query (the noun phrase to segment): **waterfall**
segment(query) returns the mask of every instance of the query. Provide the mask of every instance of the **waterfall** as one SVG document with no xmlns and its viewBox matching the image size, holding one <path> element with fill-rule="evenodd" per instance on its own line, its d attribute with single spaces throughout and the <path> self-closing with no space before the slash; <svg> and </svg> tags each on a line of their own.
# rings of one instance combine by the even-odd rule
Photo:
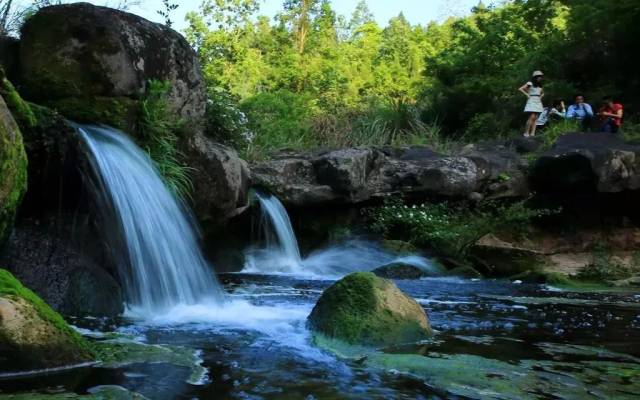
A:
<svg viewBox="0 0 640 400">
<path fill-rule="evenodd" d="M 266 243 L 266 248 L 262 251 L 267 253 L 270 259 L 283 271 L 297 271 L 302 265 L 302 261 L 297 241 L 288 213 L 277 197 L 269 194 L 255 193 L 261 207 L 261 223 Z"/>
<path fill-rule="evenodd" d="M 327 278 L 336 278 L 357 271 L 368 271 L 380 266 L 396 262 L 413 265 L 429 273 L 437 274 L 441 272 L 439 267 L 431 261 L 418 255 L 398 256 L 382 249 L 377 243 L 361 240 L 351 240 L 322 249 L 313 252 L 303 259 L 300 254 L 298 243 L 286 210 L 277 197 L 269 194 L 255 193 L 261 207 L 261 223 L 267 246 L 261 248 L 251 247 L 246 252 L 246 261 L 242 272 L 266 274 L 283 274 L 303 275 Z"/>
<path fill-rule="evenodd" d="M 94 174 L 94 190 L 105 228 L 114 228 L 113 234 L 108 235 L 112 251 L 117 256 L 129 307 L 147 315 L 157 314 L 179 305 L 190 305 L 205 302 L 221 302 L 223 292 L 199 248 L 197 230 L 187 207 L 168 190 L 150 158 L 125 135 L 113 129 L 105 127 L 76 125 L 89 150 L 89 158 Z"/>
</svg>

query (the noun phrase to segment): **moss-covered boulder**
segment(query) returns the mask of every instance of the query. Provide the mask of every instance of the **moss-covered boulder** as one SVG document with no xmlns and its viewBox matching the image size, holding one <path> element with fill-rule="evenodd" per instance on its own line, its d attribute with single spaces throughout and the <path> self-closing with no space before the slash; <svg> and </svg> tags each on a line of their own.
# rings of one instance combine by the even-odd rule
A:
<svg viewBox="0 0 640 400">
<path fill-rule="evenodd" d="M 432 332 L 425 311 L 416 301 L 400 291 L 392 281 L 379 278 L 371 272 L 359 272 L 351 274 L 337 282 L 324 291 L 308 318 L 309 327 L 315 332 L 350 343 L 377 346 L 419 341 L 428 338 Z"/>
<path fill-rule="evenodd" d="M 32 291 L 25 287 L 7 271 L 0 269 L 0 370 L 7 371 L 16 371 L 56 367 L 90 361 L 94 358 L 89 343 L 69 326 L 60 315 L 52 309 Z"/>
<path fill-rule="evenodd" d="M 2 96 L 0 96 L 0 246 L 4 243 L 12 228 L 18 206 L 22 199 L 27 187 L 27 159 L 20 131 Z"/>
<path fill-rule="evenodd" d="M 199 121 L 204 117 L 206 105 L 206 91 L 197 56 L 182 35 L 164 25 L 153 23 L 138 16 L 111 8 L 95 6 L 88 3 L 73 3 L 42 8 L 27 20 L 21 31 L 20 61 L 21 83 L 26 98 L 57 110 L 67 117 L 81 121 L 102 122 L 121 127 L 136 109 L 135 103 L 146 90 L 150 80 L 169 81 L 171 85 L 169 100 L 172 110 L 186 120 Z"/>
</svg>

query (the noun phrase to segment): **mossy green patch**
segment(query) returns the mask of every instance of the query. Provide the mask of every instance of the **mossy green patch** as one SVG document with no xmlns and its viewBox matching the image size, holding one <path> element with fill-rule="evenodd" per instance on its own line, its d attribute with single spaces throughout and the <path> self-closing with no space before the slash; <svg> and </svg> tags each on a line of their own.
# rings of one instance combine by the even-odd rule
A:
<svg viewBox="0 0 640 400">
<path fill-rule="evenodd" d="M 429 337 L 430 333 L 429 328 L 421 325 L 418 320 L 396 312 L 384 307 L 382 298 L 387 285 L 394 285 L 389 281 L 383 280 L 368 272 L 358 272 L 347 276 L 330 287 L 323 293 L 308 319 L 311 329 L 334 338 L 338 338 L 350 343 L 358 343 L 370 345 L 393 344 L 418 341 Z M 414 311 L 424 313 L 416 302 Z"/>
<path fill-rule="evenodd" d="M 90 355 L 93 354 L 92 346 L 77 332 L 67 324 L 60 314 L 55 311 L 38 296 L 34 292 L 27 288 L 8 271 L 0 268 L 0 297 L 14 297 L 23 299 L 32 305 L 40 318 L 50 323 L 70 340 L 74 346 Z"/>
<path fill-rule="evenodd" d="M 90 394 L 62 393 L 51 394 L 32 392 L 28 393 L 10 394 L 0 395 L 0 400 L 143 400 L 147 398 L 137 393 L 132 392 L 122 387 L 113 385 L 107 385 L 105 386 L 100 386 L 89 389 Z"/>
<path fill-rule="evenodd" d="M 30 107 L 22 98 L 10 81 L 6 78 L 4 70 L 0 66 L 0 94 L 4 99 L 11 112 L 20 125 L 24 125 L 30 127 L 35 126 L 36 122 L 36 118 Z"/>
<path fill-rule="evenodd" d="M 47 106 L 55 110 L 65 117 L 77 122 L 84 123 L 102 123 L 130 133 L 134 131 L 138 112 L 140 106 L 138 101 L 125 97 L 104 97 L 98 96 L 84 97 L 81 96 L 77 97 L 70 97 L 46 102 Z"/>
<path fill-rule="evenodd" d="M 358 365 L 413 376 L 423 381 L 436 393 L 444 398 L 460 396 L 477 399 L 532 399 L 547 398 L 549 393 L 555 398 L 574 400 L 589 398 L 635 399 L 640 391 L 640 380 L 634 378 L 640 375 L 640 365 L 635 358 L 587 346 L 542 345 L 549 356 L 560 359 L 568 355 L 581 357 L 574 362 L 549 360 L 524 360 L 509 362 L 467 354 L 446 354 L 431 352 L 426 355 L 386 353 L 362 346 L 356 346 L 321 335 L 314 335 L 314 344 L 346 360 Z"/>
<path fill-rule="evenodd" d="M 5 104 L 0 96 L 0 246 L 5 241 L 11 230 L 17 210 L 27 188 L 27 158 L 23 143 L 22 135 Z"/>
<path fill-rule="evenodd" d="M 195 384 L 200 382 L 206 378 L 207 370 L 201 365 L 202 361 L 196 350 L 180 346 L 164 345 L 154 345 L 137 342 L 120 336 L 113 339 L 95 342 L 94 346 L 97 357 L 102 367 L 111 368 L 118 368 L 124 365 L 139 363 L 165 363 L 183 367 L 190 368 L 191 372 L 188 381 Z"/>
</svg>

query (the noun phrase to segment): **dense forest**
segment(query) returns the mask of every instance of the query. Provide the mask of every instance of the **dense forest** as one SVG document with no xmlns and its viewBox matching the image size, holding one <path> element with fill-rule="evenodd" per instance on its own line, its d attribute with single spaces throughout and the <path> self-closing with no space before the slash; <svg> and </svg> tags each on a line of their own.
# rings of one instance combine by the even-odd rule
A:
<svg viewBox="0 0 640 400">
<path fill-rule="evenodd" d="M 481 3 L 467 16 L 423 25 L 411 25 L 401 13 L 384 27 L 376 23 L 364 0 L 360 2 L 350 18 L 337 15 L 328 0 L 287 0 L 274 21 L 260 15 L 258 0 L 205 0 L 199 11 L 187 14 L 189 26 L 184 33 L 200 54 L 210 91 L 212 132 L 244 149 L 249 145 L 254 156 L 266 148 L 351 145 L 355 144 L 426 143 L 437 145 L 447 138 L 474 140 L 508 134 L 523 125 L 523 97 L 516 89 L 527 80 L 534 69 L 543 69 L 547 75 L 546 100 L 563 99 L 568 102 L 580 91 L 597 107 L 603 95 L 613 95 L 632 111 L 640 85 L 635 39 L 640 36 L 640 7 L 636 0 L 608 1 L 544 0 L 514 1 L 494 6 Z M 239 103 L 240 113 L 233 107 Z"/>
<path fill-rule="evenodd" d="M 260 0 L 204 0 L 198 10 L 187 13 L 187 27 L 183 33 L 199 54 L 209 90 L 208 133 L 214 138 L 234 146 L 248 159 L 262 158 L 272 149 L 371 144 L 428 144 L 441 149 L 452 141 L 474 141 L 522 132 L 524 98 L 516 89 L 528 80 L 533 70 L 543 70 L 547 76 L 546 103 L 561 99 L 568 103 L 580 92 L 597 108 L 604 94 L 612 96 L 625 105 L 626 134 L 634 133 L 634 110 L 640 88 L 639 59 L 635 41 L 640 35 L 640 5 L 637 1 L 519 0 L 486 4 L 481 2 L 466 15 L 424 25 L 411 25 L 402 14 L 389 20 L 385 27 L 377 23 L 364 0 L 360 1 L 350 17 L 337 15 L 329 0 L 286 0 L 274 19 L 261 15 Z M 20 23 L 39 8 L 64 1 L 40 0 L 11 18 L 9 11 L 12 2 L 5 2 L 0 26 L 18 31 Z M 158 12 L 171 27 L 179 3 L 166 0 Z M 118 1 L 116 7 L 125 8 L 139 2 Z"/>
</svg>

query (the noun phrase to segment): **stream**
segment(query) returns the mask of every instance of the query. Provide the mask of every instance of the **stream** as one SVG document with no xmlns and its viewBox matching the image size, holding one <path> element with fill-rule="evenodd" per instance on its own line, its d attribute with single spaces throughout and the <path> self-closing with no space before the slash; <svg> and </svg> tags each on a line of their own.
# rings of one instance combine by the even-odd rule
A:
<svg viewBox="0 0 640 400">
<path fill-rule="evenodd" d="M 438 332 L 432 342 L 382 351 L 379 355 L 413 354 L 423 360 L 419 373 L 403 371 L 402 362 L 395 368 L 370 365 L 357 359 L 342 358 L 312 345 L 310 334 L 305 327 L 305 319 L 321 293 L 332 281 L 285 275 L 230 274 L 219 277 L 231 300 L 222 311 L 200 306 L 177 309 L 153 320 L 140 320 L 130 317 L 117 321 L 86 319 L 75 321 L 77 325 L 93 331 L 117 331 L 149 344 L 173 344 L 196 350 L 208 374 L 201 381 L 188 383 L 191 369 L 169 363 L 135 363 L 118 367 L 86 367 L 53 374 L 0 381 L 0 390 L 7 392 L 31 391 L 84 393 L 98 385 L 118 385 L 152 399 L 411 399 L 478 398 L 531 399 L 636 398 L 640 388 L 640 295 L 620 293 L 576 293 L 536 285 L 516 284 L 504 281 L 433 278 L 397 282 L 401 289 L 415 298 L 427 311 L 432 325 Z"/>
</svg>

